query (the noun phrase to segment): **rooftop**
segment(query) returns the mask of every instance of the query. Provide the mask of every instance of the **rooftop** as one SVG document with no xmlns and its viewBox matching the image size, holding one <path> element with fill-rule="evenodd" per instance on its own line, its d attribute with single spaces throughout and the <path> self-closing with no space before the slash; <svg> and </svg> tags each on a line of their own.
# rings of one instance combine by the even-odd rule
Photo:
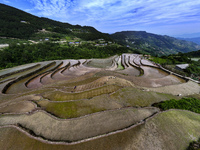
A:
<svg viewBox="0 0 200 150">
<path fill-rule="evenodd" d="M 181 69 L 185 69 L 190 66 L 188 65 L 190 64 L 180 64 L 175 66 Z"/>
</svg>

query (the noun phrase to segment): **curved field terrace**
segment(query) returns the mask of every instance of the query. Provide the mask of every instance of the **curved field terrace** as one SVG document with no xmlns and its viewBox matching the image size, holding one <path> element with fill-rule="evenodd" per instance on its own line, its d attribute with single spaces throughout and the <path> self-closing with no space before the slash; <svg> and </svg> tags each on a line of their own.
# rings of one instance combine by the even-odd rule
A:
<svg viewBox="0 0 200 150">
<path fill-rule="evenodd" d="M 151 106 L 155 103 L 171 99 L 180 99 L 184 96 L 189 96 L 200 97 L 200 88 L 199 84 L 188 79 L 172 73 L 164 69 L 158 65 L 146 59 L 141 55 L 135 54 L 123 54 L 120 56 L 114 56 L 104 59 L 56 60 L 29 64 L 3 70 L 0 71 L 0 149 L 25 149 L 54 149 L 59 150 L 66 149 L 75 150 L 79 149 L 88 150 L 92 149 L 99 150 L 107 149 L 138 150 L 152 150 L 156 149 L 161 150 L 182 150 L 186 149 L 190 142 L 200 138 L 200 115 L 189 111 L 172 109 L 167 111 L 163 111 L 158 108 Z"/>
</svg>

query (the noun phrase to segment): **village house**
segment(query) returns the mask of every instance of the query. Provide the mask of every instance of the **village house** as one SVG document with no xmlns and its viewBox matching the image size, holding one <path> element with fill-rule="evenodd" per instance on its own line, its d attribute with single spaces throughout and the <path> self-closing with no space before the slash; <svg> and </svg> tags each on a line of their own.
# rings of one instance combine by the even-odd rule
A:
<svg viewBox="0 0 200 150">
<path fill-rule="evenodd" d="M 182 71 L 188 68 L 186 67 L 189 67 L 189 64 L 178 64 L 180 65 L 176 65 L 175 69 Z"/>
</svg>

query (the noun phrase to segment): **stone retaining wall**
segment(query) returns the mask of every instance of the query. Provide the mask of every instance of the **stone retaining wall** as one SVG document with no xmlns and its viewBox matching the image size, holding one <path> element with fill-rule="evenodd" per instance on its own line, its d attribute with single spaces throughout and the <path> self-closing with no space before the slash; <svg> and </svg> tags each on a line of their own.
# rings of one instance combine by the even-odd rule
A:
<svg viewBox="0 0 200 150">
<path fill-rule="evenodd" d="M 164 68 L 159 64 L 156 64 L 160 67 L 159 68 L 168 73 L 176 76 L 183 79 L 188 82 L 189 80 L 194 82 L 198 84 L 200 84 L 200 82 L 192 79 L 188 77 L 183 76 L 173 72 Z"/>
</svg>

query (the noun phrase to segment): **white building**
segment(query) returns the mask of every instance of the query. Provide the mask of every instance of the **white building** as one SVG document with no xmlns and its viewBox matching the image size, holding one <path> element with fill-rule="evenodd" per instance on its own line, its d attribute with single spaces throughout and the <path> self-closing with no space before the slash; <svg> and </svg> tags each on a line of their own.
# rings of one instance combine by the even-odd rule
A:
<svg viewBox="0 0 200 150">
<path fill-rule="evenodd" d="M 176 65 L 175 69 L 180 70 L 185 70 L 188 66 L 189 68 L 189 64 L 178 64 L 180 65 Z"/>
</svg>

